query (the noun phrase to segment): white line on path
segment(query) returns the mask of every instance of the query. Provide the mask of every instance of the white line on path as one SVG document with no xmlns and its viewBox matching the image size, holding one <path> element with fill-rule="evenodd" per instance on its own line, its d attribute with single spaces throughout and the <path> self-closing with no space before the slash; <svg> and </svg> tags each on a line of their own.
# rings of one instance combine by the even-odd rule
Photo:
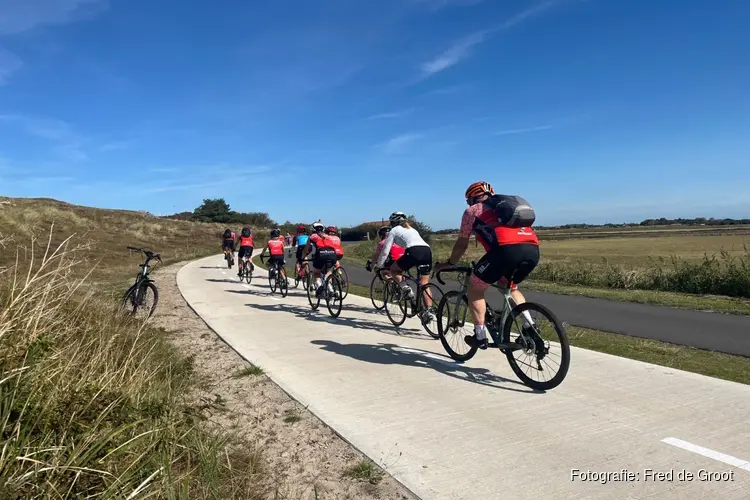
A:
<svg viewBox="0 0 750 500">
<path fill-rule="evenodd" d="M 719 452 L 672 437 L 668 437 L 661 440 L 663 442 L 682 449 L 731 465 L 744 470 L 750 472 L 750 462 Z"/>
</svg>

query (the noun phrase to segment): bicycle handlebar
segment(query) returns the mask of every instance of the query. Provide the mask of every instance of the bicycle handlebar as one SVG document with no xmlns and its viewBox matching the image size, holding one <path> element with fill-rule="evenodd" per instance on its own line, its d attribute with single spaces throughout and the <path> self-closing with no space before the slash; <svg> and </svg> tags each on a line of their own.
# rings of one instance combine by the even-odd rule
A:
<svg viewBox="0 0 750 500">
<path fill-rule="evenodd" d="M 436 272 L 435 275 L 440 284 L 445 285 L 445 283 L 441 277 L 441 274 L 445 272 L 473 272 L 473 264 L 471 267 L 467 266 L 455 266 L 448 268 L 442 269 Z"/>
<path fill-rule="evenodd" d="M 160 256 L 160 254 L 156 254 L 148 250 L 141 248 L 131 246 L 127 246 L 127 249 L 139 252 L 144 254 L 147 258 L 147 260 L 155 259 L 159 261 L 159 262 L 163 262 Z"/>
</svg>

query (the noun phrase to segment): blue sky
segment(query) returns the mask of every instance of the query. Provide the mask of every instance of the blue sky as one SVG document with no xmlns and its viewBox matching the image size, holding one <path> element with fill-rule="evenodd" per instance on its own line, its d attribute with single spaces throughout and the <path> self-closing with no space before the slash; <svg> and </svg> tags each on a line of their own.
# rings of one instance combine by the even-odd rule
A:
<svg viewBox="0 0 750 500">
<path fill-rule="evenodd" d="M 207 2 L 167 0 L 0 0 L 0 195 L 51 197 L 85 205 L 148 210 L 159 215 L 193 209 L 205 198 L 222 196 L 238 211 L 267 211 L 278 221 L 322 218 L 339 226 L 383 217 L 396 210 L 412 213 L 437 228 L 457 227 L 464 207 L 463 192 L 470 182 L 485 178 L 500 192 L 523 195 L 536 207 L 540 224 L 631 221 L 651 217 L 750 217 L 750 1 L 663 0 L 268 0 Z"/>
</svg>

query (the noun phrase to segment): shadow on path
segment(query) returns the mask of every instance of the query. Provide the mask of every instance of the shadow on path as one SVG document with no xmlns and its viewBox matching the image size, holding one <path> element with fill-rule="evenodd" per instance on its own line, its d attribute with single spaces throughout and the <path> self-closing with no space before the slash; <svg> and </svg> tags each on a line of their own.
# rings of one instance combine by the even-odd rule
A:
<svg viewBox="0 0 750 500">
<path fill-rule="evenodd" d="M 236 280 L 228 278 L 217 279 L 215 278 L 206 278 L 206 281 L 217 283 L 233 283 L 238 284 L 240 283 Z"/>
<path fill-rule="evenodd" d="M 323 322 L 335 325 L 347 326 L 352 328 L 377 331 L 385 334 L 418 339 L 434 341 L 434 339 L 420 330 L 414 329 L 394 328 L 393 325 L 356 318 L 349 318 L 340 316 L 336 318 L 331 317 L 323 304 L 319 307 L 318 311 L 313 311 L 309 308 L 282 303 L 265 305 L 259 304 L 245 304 L 248 307 L 271 312 L 282 311 L 294 314 L 298 317 L 307 320 L 317 322 Z"/>
<path fill-rule="evenodd" d="M 397 364 L 431 369 L 457 379 L 499 389 L 532 394 L 542 394 L 544 391 L 537 391 L 527 387 L 519 381 L 505 378 L 495 374 L 484 368 L 474 368 L 459 364 L 448 357 L 420 349 L 403 347 L 393 344 L 343 344 L 328 340 L 312 340 L 311 344 L 318 345 L 323 350 L 369 363 L 384 364 Z"/>
<path fill-rule="evenodd" d="M 218 269 L 227 270 L 230 269 L 226 266 L 200 266 L 200 269 Z"/>
</svg>

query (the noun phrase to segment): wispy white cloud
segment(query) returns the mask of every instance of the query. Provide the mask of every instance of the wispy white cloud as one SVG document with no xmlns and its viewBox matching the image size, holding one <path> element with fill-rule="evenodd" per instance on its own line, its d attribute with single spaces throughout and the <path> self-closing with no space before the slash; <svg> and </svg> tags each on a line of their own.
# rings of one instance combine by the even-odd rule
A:
<svg viewBox="0 0 750 500">
<path fill-rule="evenodd" d="M 433 59 L 422 64 L 420 67 L 423 76 L 429 76 L 444 70 L 456 64 L 468 56 L 472 48 L 486 39 L 488 31 L 481 31 L 469 35 L 453 43 L 449 48 Z"/>
<path fill-rule="evenodd" d="M 420 65 L 421 76 L 425 78 L 450 68 L 471 55 L 472 49 L 477 45 L 483 42 L 496 33 L 508 29 L 545 12 L 558 3 L 561 0 L 548 0 L 521 11 L 493 28 L 486 30 L 475 32 L 456 41 L 446 50 L 434 58 Z"/>
<path fill-rule="evenodd" d="M 408 108 L 403 110 L 392 112 L 386 112 L 378 114 L 373 115 L 367 118 L 368 120 L 389 119 L 399 118 L 407 115 L 414 111 L 414 108 Z"/>
<path fill-rule="evenodd" d="M 0 86 L 5 85 L 10 80 L 11 76 L 17 72 L 23 65 L 22 61 L 12 53 L 0 47 Z"/>
<path fill-rule="evenodd" d="M 12 124 L 17 126 L 26 133 L 52 142 L 52 152 L 70 161 L 84 161 L 89 158 L 84 148 L 89 139 L 78 134 L 70 124 L 64 121 L 52 118 L 38 117 L 26 115 L 2 114 L 0 118 L 0 123 Z"/>
<path fill-rule="evenodd" d="M 402 154 L 410 144 L 423 137 L 423 134 L 415 132 L 409 132 L 393 137 L 381 145 L 382 150 L 387 154 Z"/>
<path fill-rule="evenodd" d="M 14 1 L 2 1 L 2 14 L 0 18 L 0 34 L 18 34 L 35 28 L 42 25 L 57 24 L 64 24 L 82 19 L 100 12 L 108 6 L 108 0 L 20 0 Z"/>
<path fill-rule="evenodd" d="M 99 151 L 104 152 L 108 152 L 128 149 L 135 144 L 136 140 L 124 140 L 120 141 L 114 141 L 104 144 L 99 147 Z"/>
<path fill-rule="evenodd" d="M 493 134 L 499 136 L 505 135 L 520 134 L 541 131 L 552 129 L 555 127 L 552 125 L 540 125 L 542 126 L 528 127 L 530 128 L 509 129 L 498 131 Z"/>
<path fill-rule="evenodd" d="M 274 177 L 278 173 L 276 169 L 270 165 L 233 165 L 224 163 L 210 165 L 192 166 L 183 168 L 171 167 L 154 168 L 149 171 L 167 173 L 180 171 L 186 174 L 180 176 L 180 182 L 171 181 L 152 186 L 146 188 L 146 192 L 153 193 L 194 190 L 216 187 L 237 185 L 247 181 L 255 183 Z M 229 173 L 220 180 L 215 180 L 218 173 Z M 264 175 L 273 170 L 274 174 Z"/>
<path fill-rule="evenodd" d="M 149 169 L 150 172 L 157 173 L 172 173 L 180 171 L 180 168 L 176 167 L 156 167 L 158 168 L 153 168 Z"/>
</svg>

